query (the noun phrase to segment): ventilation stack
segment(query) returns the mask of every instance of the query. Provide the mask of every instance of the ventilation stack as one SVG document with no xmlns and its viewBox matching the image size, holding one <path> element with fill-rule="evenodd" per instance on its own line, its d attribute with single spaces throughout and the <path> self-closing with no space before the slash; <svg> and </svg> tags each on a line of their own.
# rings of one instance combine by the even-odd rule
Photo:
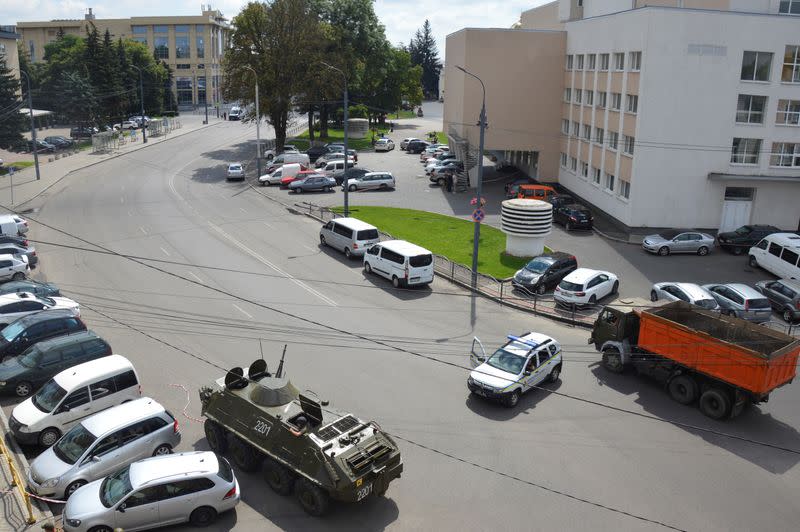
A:
<svg viewBox="0 0 800 532">
<path fill-rule="evenodd" d="M 552 204 L 538 200 L 514 198 L 502 202 L 501 213 L 501 230 L 507 235 L 506 248 L 506 253 L 513 256 L 522 257 L 529 257 L 541 254 L 544 249 L 544 239 L 551 233 L 552 219 Z"/>
</svg>

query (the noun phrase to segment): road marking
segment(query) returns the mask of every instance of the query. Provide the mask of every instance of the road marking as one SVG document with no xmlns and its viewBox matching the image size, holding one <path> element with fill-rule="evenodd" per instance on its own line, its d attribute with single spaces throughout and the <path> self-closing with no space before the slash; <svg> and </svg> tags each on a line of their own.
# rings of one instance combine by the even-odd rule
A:
<svg viewBox="0 0 800 532">
<path fill-rule="evenodd" d="M 300 287 L 319 298 L 331 306 L 339 306 L 336 302 L 286 272 L 228 234 L 219 227 L 208 221 L 210 226 L 225 238 L 260 262 L 287 278 Z"/>
<path fill-rule="evenodd" d="M 274 229 L 274 227 L 268 223 L 266 222 L 262 222 L 264 225 L 271 229 Z"/>
<path fill-rule="evenodd" d="M 141 232 L 145 235 L 147 235 L 148 234 L 144 227 L 140 226 L 139 228 Z"/>
<path fill-rule="evenodd" d="M 192 276 L 199 282 L 204 284 L 204 281 L 198 276 L 194 273 L 190 271 L 187 273 Z"/>
<path fill-rule="evenodd" d="M 120 199 L 120 203 L 123 204 L 124 204 L 124 196 L 121 196 Z"/>
<path fill-rule="evenodd" d="M 171 256 L 169 252 L 164 248 L 162 247 L 160 247 L 161 250 L 165 255 L 170 256 Z"/>
<path fill-rule="evenodd" d="M 253 319 L 253 316 L 247 312 L 237 305 L 236 304 L 232 304 L 235 308 L 248 317 L 248 318 Z"/>
<path fill-rule="evenodd" d="M 315 252 L 319 251 L 318 250 L 304 244 L 303 243 L 303 247 L 310 251 Z"/>
<path fill-rule="evenodd" d="M 240 207 L 239 206 L 240 211 L 241 211 L 245 214 L 247 214 L 247 212 L 244 208 Z"/>
</svg>

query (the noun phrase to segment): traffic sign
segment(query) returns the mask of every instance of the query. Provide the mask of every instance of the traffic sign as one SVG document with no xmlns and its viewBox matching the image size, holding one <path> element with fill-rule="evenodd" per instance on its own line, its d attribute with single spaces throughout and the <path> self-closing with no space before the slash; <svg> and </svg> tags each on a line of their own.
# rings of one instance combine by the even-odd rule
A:
<svg viewBox="0 0 800 532">
<path fill-rule="evenodd" d="M 473 221 L 480 223 L 483 219 L 485 217 L 485 213 L 484 210 L 479 208 L 480 209 L 475 209 L 473 213 L 472 212 L 472 217 Z"/>
</svg>

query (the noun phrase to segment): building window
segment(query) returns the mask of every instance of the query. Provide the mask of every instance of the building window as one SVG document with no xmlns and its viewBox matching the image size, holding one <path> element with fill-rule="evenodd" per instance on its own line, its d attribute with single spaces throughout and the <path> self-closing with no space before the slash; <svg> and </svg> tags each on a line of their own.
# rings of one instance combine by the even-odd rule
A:
<svg viewBox="0 0 800 532">
<path fill-rule="evenodd" d="M 574 60 L 574 56 L 572 55 L 567 55 L 566 62 L 566 70 L 573 70 Z"/>
<path fill-rule="evenodd" d="M 624 71 L 625 57 L 624 53 L 615 53 L 614 56 L 614 67 L 616 71 Z"/>
<path fill-rule="evenodd" d="M 605 186 L 606 190 L 613 192 L 614 191 L 615 181 L 615 177 L 613 174 L 607 173 L 605 175 Z"/>
<path fill-rule="evenodd" d="M 725 192 L 724 201 L 751 201 L 754 199 L 755 189 L 748 187 L 726 187 Z"/>
<path fill-rule="evenodd" d="M 800 15 L 800 0 L 781 0 L 779 6 L 779 13 L 784 14 Z"/>
<path fill-rule="evenodd" d="M 581 103 L 582 101 L 582 92 L 584 92 L 580 89 L 576 89 L 574 93 L 575 100 L 573 100 L 577 103 Z"/>
<path fill-rule="evenodd" d="M 196 57 L 201 59 L 205 57 L 204 37 L 200 35 L 196 35 Z"/>
<path fill-rule="evenodd" d="M 743 56 L 741 75 L 740 79 L 744 81 L 769 81 L 772 58 L 773 54 L 769 52 L 745 51 Z"/>
<path fill-rule="evenodd" d="M 585 90 L 584 93 L 585 101 L 584 103 L 589 106 L 593 105 L 594 97 L 594 92 L 590 90 Z"/>
<path fill-rule="evenodd" d="M 598 91 L 597 96 L 597 105 L 595 105 L 599 108 L 605 108 L 607 104 L 607 93 L 605 92 Z"/>
<path fill-rule="evenodd" d="M 564 101 L 567 102 L 571 102 L 572 92 L 571 93 L 571 88 L 568 88 L 564 89 Z"/>
<path fill-rule="evenodd" d="M 766 105 L 766 96 L 744 95 L 739 95 L 738 98 L 736 118 L 736 122 L 741 123 L 762 124 Z"/>
<path fill-rule="evenodd" d="M 732 146 L 731 161 L 732 164 L 748 164 L 753 165 L 758 164 L 761 143 L 761 139 L 735 138 L 734 137 Z"/>
<path fill-rule="evenodd" d="M 630 71 L 640 71 L 641 67 L 641 50 L 636 52 L 630 52 L 629 55 Z"/>
<path fill-rule="evenodd" d="M 638 113 L 638 95 L 632 95 L 628 94 L 630 95 L 626 95 L 626 112 L 633 113 Z"/>
<path fill-rule="evenodd" d="M 591 126 L 587 124 L 583 124 L 583 139 L 587 141 L 591 141 Z"/>
<path fill-rule="evenodd" d="M 156 36 L 154 39 L 154 54 L 157 59 L 169 59 L 168 38 Z"/>
<path fill-rule="evenodd" d="M 570 169 L 572 172 L 576 172 L 577 170 L 577 159 L 574 157 L 570 157 Z"/>
<path fill-rule="evenodd" d="M 575 57 L 575 64 L 576 70 L 583 70 L 584 68 L 584 55 L 578 55 L 576 56 Z"/>
<path fill-rule="evenodd" d="M 618 140 L 619 135 L 618 132 L 613 131 L 609 131 L 608 134 L 608 147 L 613 150 L 617 150 L 618 148 Z"/>
<path fill-rule="evenodd" d="M 619 182 L 619 196 L 629 200 L 630 194 L 630 182 L 620 179 Z"/>
<path fill-rule="evenodd" d="M 601 176 L 601 172 L 599 168 L 592 167 L 592 182 L 598 185 L 600 184 Z"/>
<path fill-rule="evenodd" d="M 177 101 L 178 105 L 191 105 L 193 102 L 192 95 L 193 89 L 191 77 L 176 77 Z"/>
<path fill-rule="evenodd" d="M 561 153 L 560 156 L 560 161 L 561 167 L 565 168 L 566 170 L 567 164 L 567 154 L 563 153 Z"/>
<path fill-rule="evenodd" d="M 189 33 L 189 25 L 175 25 L 174 27 L 175 33 Z"/>
<path fill-rule="evenodd" d="M 142 34 L 146 35 L 148 31 L 148 27 L 147 26 L 135 25 L 136 26 L 132 26 L 132 33 L 135 35 L 142 35 Z"/>
<path fill-rule="evenodd" d="M 612 93 L 612 99 L 611 108 L 615 110 L 620 110 L 621 108 L 621 94 L 619 93 Z"/>
<path fill-rule="evenodd" d="M 592 71 L 596 69 L 596 54 L 587 54 L 587 70 L 591 70 Z"/>
<path fill-rule="evenodd" d="M 205 76 L 197 77 L 197 104 L 206 104 L 206 80 Z"/>
<path fill-rule="evenodd" d="M 588 173 L 589 169 L 588 163 L 581 161 L 580 168 L 581 168 L 580 175 L 585 178 L 588 177 Z"/>
<path fill-rule="evenodd" d="M 778 105 L 778 110 L 776 119 L 776 123 L 782 125 L 800 125 L 800 100 L 779 100 Z"/>
<path fill-rule="evenodd" d="M 156 33 L 168 33 L 168 26 L 164 25 L 154 25 L 153 28 L 153 32 Z"/>
<path fill-rule="evenodd" d="M 577 122 L 572 122 L 572 135 L 573 137 L 577 137 L 579 133 L 579 123 Z"/>
<path fill-rule="evenodd" d="M 562 125 L 561 130 L 562 134 L 567 135 L 569 134 L 569 120 L 565 119 L 562 120 Z"/>
<path fill-rule="evenodd" d="M 800 144 L 794 143 L 773 143 L 770 165 L 780 167 L 800 167 Z"/>
<path fill-rule="evenodd" d="M 205 69 L 205 64 L 200 63 L 198 64 L 197 65 L 197 69 Z"/>
<path fill-rule="evenodd" d="M 594 142 L 602 145 L 604 141 L 604 131 L 602 128 L 596 127 L 595 130 Z"/>
<path fill-rule="evenodd" d="M 800 46 L 796 45 L 786 45 L 782 73 L 782 81 L 787 82 L 796 83 L 800 82 Z"/>
<path fill-rule="evenodd" d="M 145 37 L 133 37 L 132 40 L 136 42 L 140 43 L 146 46 L 147 46 L 147 38 Z"/>
<path fill-rule="evenodd" d="M 176 69 L 187 70 L 191 68 L 191 65 L 189 64 L 176 64 Z"/>
<path fill-rule="evenodd" d="M 609 54 L 605 53 L 607 54 L 600 54 L 600 70 L 603 71 L 608 71 L 609 69 Z"/>
<path fill-rule="evenodd" d="M 175 36 L 176 58 L 189 58 L 190 54 L 189 37 L 187 36 Z"/>
<path fill-rule="evenodd" d="M 197 24 L 199 25 L 195 25 L 195 29 L 196 33 L 200 34 L 205 32 L 205 26 L 201 24 Z"/>
<path fill-rule="evenodd" d="M 626 135 L 623 135 L 623 144 L 624 142 L 623 152 L 629 155 L 633 155 L 634 151 L 635 141 L 635 137 L 630 136 Z"/>
</svg>

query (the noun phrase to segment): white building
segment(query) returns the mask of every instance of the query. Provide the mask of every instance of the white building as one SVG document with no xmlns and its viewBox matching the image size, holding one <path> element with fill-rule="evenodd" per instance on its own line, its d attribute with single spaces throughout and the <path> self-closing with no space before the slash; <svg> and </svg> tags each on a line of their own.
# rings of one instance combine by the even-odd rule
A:
<svg viewBox="0 0 800 532">
<path fill-rule="evenodd" d="M 487 83 L 487 149 L 506 157 L 544 181 L 555 181 L 630 228 L 681 226 L 727 230 L 748 223 L 772 224 L 787 229 L 800 228 L 800 17 L 800 0 L 562 0 L 522 13 L 519 30 L 464 30 L 448 36 L 446 55 L 486 80 L 500 75 L 505 85 L 528 89 L 492 97 L 492 82 Z M 448 63 L 448 97 L 445 103 L 445 130 L 477 146 L 477 129 L 464 125 L 480 106 L 479 95 L 460 78 Z M 511 108 L 529 124 L 521 133 L 519 119 L 512 125 L 503 123 Z M 561 65 L 554 69 L 549 60 L 563 46 Z M 514 58 L 515 66 L 495 60 L 502 56 Z M 518 130 L 514 139 L 502 131 Z M 523 116 L 531 108 L 539 109 L 534 115 Z"/>
</svg>

